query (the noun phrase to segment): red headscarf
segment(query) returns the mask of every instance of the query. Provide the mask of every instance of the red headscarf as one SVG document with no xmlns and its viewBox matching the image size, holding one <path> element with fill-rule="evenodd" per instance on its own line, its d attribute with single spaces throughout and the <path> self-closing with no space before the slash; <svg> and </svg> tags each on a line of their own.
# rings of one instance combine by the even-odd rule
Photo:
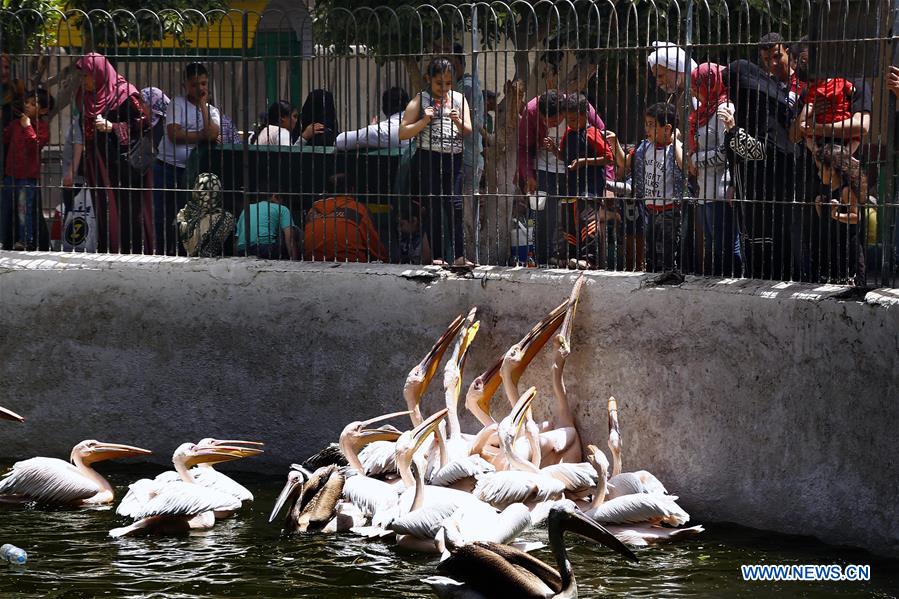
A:
<svg viewBox="0 0 899 599">
<path fill-rule="evenodd" d="M 691 74 L 691 86 L 707 91 L 707 102 L 699 104 L 698 108 L 689 115 L 689 137 L 690 153 L 698 151 L 698 128 L 708 123 L 714 116 L 719 106 L 728 101 L 727 94 L 727 88 L 723 80 L 722 71 L 724 67 L 714 63 L 707 62 L 699 65 Z"/>
<path fill-rule="evenodd" d="M 130 96 L 138 94 L 138 89 L 116 72 L 105 56 L 92 52 L 79 59 L 75 65 L 78 70 L 85 74 L 89 74 L 94 78 L 95 88 L 93 92 L 89 92 L 79 87 L 76 96 L 76 102 L 86 122 L 93 123 L 97 116 L 117 108 Z"/>
</svg>

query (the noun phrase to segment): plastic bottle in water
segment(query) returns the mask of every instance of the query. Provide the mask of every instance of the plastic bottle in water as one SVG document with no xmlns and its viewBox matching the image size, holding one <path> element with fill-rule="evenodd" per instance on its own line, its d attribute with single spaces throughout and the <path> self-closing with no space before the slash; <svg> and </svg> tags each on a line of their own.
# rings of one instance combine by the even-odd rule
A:
<svg viewBox="0 0 899 599">
<path fill-rule="evenodd" d="M 27 559 L 27 553 L 22 549 L 11 544 L 3 544 L 0 548 L 0 559 L 1 559 L 15 565 L 21 565 L 26 563 Z"/>
</svg>

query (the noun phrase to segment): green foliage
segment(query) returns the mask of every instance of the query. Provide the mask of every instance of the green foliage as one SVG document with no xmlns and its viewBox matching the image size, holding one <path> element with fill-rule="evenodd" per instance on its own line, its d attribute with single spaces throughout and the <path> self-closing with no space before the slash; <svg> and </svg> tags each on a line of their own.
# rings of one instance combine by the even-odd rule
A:
<svg viewBox="0 0 899 599">
<path fill-rule="evenodd" d="M 35 43 L 43 45 L 52 41 L 52 36 L 60 14 L 56 9 L 61 3 L 56 0 L 2 0 L 0 6 L 0 50 L 12 54 L 19 54 L 27 52 L 34 48 Z"/>
</svg>

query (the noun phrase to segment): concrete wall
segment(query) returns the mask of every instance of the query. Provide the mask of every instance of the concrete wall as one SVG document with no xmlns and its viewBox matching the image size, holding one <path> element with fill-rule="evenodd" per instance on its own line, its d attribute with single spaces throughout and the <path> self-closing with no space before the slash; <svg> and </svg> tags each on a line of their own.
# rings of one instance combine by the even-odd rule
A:
<svg viewBox="0 0 899 599">
<path fill-rule="evenodd" d="M 560 271 L 477 269 L 473 278 L 457 278 L 438 271 L 379 265 L 344 265 L 228 260 L 200 260 L 4 253 L 0 257 L 0 403 L 28 417 L 24 426 L 0 422 L 0 456 L 67 455 L 72 444 L 89 437 L 152 447 L 164 463 L 177 443 L 209 436 L 260 439 L 268 443 L 266 456 L 239 465 L 278 472 L 333 440 L 347 421 L 400 409 L 403 378 L 454 316 L 476 304 L 482 323 L 467 369 L 465 385 L 569 293 L 574 276 Z M 699 522 L 731 521 L 754 527 L 803 534 L 899 556 L 899 467 L 896 460 L 899 291 L 870 292 L 865 301 L 837 299 L 845 288 L 690 279 L 680 287 L 654 287 L 645 277 L 592 273 L 579 307 L 566 376 L 584 441 L 604 445 L 607 435 L 606 400 L 611 393 L 619 399 L 625 470 L 647 468 L 659 476 Z M 550 403 L 548 356 L 540 358 L 521 382 L 540 386 L 540 416 Z M 435 391 L 426 403 L 430 411 L 441 401 Z"/>
</svg>

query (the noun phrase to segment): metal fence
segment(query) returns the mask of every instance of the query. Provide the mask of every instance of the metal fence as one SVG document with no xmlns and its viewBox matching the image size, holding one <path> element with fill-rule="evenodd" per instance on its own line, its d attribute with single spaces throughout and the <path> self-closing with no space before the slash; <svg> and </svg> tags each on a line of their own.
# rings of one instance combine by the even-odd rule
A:
<svg viewBox="0 0 899 599">
<path fill-rule="evenodd" d="M 780 2 L 523 1 L 345 9 L 332 0 L 290 10 L 194 12 L 0 12 L 0 45 L 4 50 L 4 179 L 0 219 L 3 248 L 192 255 L 252 255 L 311 260 L 464 263 L 642 271 L 895 286 L 899 240 L 894 186 L 895 100 L 887 88 L 895 10 L 885 1 Z M 34 181 L 34 141 L 24 136 L 22 90 L 46 89 L 56 100 L 37 128 L 50 131 Z M 167 108 L 148 92 L 141 108 L 120 92 L 149 88 L 166 93 Z M 106 87 L 107 61 L 122 79 Z"/>
</svg>

